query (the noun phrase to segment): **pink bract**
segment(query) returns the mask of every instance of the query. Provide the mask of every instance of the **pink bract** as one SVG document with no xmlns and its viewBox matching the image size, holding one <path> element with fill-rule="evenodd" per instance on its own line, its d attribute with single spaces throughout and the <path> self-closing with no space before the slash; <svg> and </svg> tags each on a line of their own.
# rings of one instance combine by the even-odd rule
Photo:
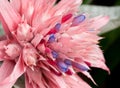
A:
<svg viewBox="0 0 120 88">
<path fill-rule="evenodd" d="M 15 83 L 20 76 L 24 75 L 25 79 L 25 88 L 90 88 L 90 86 L 77 75 L 77 71 L 82 73 L 92 80 L 93 80 L 88 71 L 90 67 L 94 67 L 101 68 L 109 72 L 108 68 L 105 64 L 104 56 L 98 44 L 101 38 L 97 35 L 100 31 L 99 29 L 107 23 L 109 19 L 107 16 L 100 16 L 93 18 L 89 18 L 87 15 L 83 14 L 78 15 L 78 9 L 83 0 L 61 0 L 59 3 L 55 4 L 56 0 L 9 0 L 11 1 L 5 0 L 0 0 L 0 20 L 2 24 L 5 33 L 4 38 L 0 38 L 0 61 L 3 62 L 0 68 L 0 88 L 11 88 Z"/>
</svg>

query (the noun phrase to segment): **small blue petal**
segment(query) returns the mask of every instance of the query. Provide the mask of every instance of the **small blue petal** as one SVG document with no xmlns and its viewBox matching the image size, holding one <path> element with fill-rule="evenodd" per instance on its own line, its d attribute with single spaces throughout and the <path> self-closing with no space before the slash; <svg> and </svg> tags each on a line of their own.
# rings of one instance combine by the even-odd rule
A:
<svg viewBox="0 0 120 88">
<path fill-rule="evenodd" d="M 50 52 L 52 53 L 53 58 L 57 58 L 58 57 L 58 53 L 54 51 Z"/>
<path fill-rule="evenodd" d="M 68 70 L 68 64 L 67 66 L 64 62 L 60 61 L 57 63 L 59 69 L 63 72 L 69 71 Z"/>
<path fill-rule="evenodd" d="M 72 26 L 75 26 L 84 21 L 86 17 L 84 16 L 86 15 L 80 15 L 76 17 L 75 17 L 72 22 Z"/>
<path fill-rule="evenodd" d="M 66 64 L 69 66 L 72 65 L 72 61 L 67 59 L 65 59 L 64 62 Z"/>
<path fill-rule="evenodd" d="M 90 69 L 80 64 L 73 62 L 72 65 L 77 68 L 83 71 L 88 71 Z"/>
<path fill-rule="evenodd" d="M 55 40 L 55 35 L 53 34 L 51 34 L 48 41 L 50 42 L 54 42 Z"/>
<path fill-rule="evenodd" d="M 58 22 L 55 26 L 55 28 L 58 32 L 61 26 L 60 22 L 59 24 Z"/>
</svg>

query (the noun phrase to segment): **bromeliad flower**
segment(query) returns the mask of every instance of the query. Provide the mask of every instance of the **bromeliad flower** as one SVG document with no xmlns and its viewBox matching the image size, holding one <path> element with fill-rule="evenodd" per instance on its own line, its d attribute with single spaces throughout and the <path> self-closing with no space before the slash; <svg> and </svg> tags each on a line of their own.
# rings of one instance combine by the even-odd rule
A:
<svg viewBox="0 0 120 88">
<path fill-rule="evenodd" d="M 88 18 L 88 16 L 84 14 L 77 15 L 78 8 L 82 1 L 80 0 L 62 0 L 57 4 L 55 4 L 56 0 L 9 0 L 11 1 L 5 0 L 0 0 L 0 19 L 4 29 L 5 37 L 1 38 L 0 45 L 0 61 L 4 61 L 3 62 L 0 68 L 0 88 L 11 88 L 20 76 L 24 74 L 25 80 L 25 87 L 28 88 L 90 88 L 90 86 L 79 77 L 77 76 L 77 72 L 80 72 L 84 74 L 92 80 L 91 76 L 89 74 L 90 67 L 94 67 L 101 68 L 105 70 L 110 71 L 105 64 L 105 61 L 102 52 L 97 44 L 100 38 L 96 35 L 99 33 L 99 28 L 106 24 L 109 18 L 101 16 L 93 18 Z"/>
</svg>

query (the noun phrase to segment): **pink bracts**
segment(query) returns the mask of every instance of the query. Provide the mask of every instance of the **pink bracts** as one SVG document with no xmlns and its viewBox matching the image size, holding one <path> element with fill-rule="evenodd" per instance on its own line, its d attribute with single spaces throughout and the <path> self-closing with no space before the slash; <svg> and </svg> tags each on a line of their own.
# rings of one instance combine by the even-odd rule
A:
<svg viewBox="0 0 120 88">
<path fill-rule="evenodd" d="M 90 18 L 84 14 L 78 14 L 78 9 L 82 1 L 83 0 L 62 0 L 57 4 L 55 4 L 56 0 L 10 0 L 10 2 L 7 0 L 0 0 L 0 20 L 3 26 L 4 32 L 5 32 L 4 39 L 1 38 L 0 45 L 0 61 L 4 61 L 3 62 L 0 68 L 0 88 L 11 88 L 20 76 L 24 75 L 25 79 L 25 88 L 90 88 L 90 86 L 79 77 L 76 73 L 80 72 L 84 74 L 92 80 L 93 80 L 89 74 L 90 67 L 94 67 L 101 68 L 109 72 L 109 70 L 105 64 L 104 56 L 103 56 L 102 52 L 97 44 L 100 38 L 96 35 L 99 33 L 99 29 L 107 23 L 109 19 L 108 17 L 99 16 L 94 18 Z"/>
</svg>

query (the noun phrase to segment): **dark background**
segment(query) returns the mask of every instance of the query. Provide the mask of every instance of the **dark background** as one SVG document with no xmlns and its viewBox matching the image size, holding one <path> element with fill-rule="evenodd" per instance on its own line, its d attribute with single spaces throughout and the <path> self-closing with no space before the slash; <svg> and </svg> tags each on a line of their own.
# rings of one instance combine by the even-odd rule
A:
<svg viewBox="0 0 120 88">
<path fill-rule="evenodd" d="M 95 86 L 88 78 L 85 78 L 85 76 L 81 74 L 78 75 L 82 76 L 92 87 L 93 88 L 120 88 L 120 27 L 116 29 L 107 33 L 101 35 L 102 37 L 106 37 L 100 41 L 100 45 L 102 49 L 104 52 L 104 54 L 106 61 L 107 66 L 109 67 L 111 72 L 109 76 L 108 73 L 105 71 L 100 69 L 94 68 L 93 67 L 91 72 L 90 70 L 90 72 L 95 81 L 98 85 L 99 86 Z M 120 0 L 83 0 L 83 4 L 95 5 L 104 6 L 120 6 Z"/>
<path fill-rule="evenodd" d="M 111 73 L 109 76 L 106 72 L 99 69 L 93 69 L 93 71 L 91 73 L 93 77 L 97 83 L 99 87 L 92 86 L 94 87 L 92 88 L 120 88 L 120 27 L 118 28 L 113 31 L 111 31 L 105 34 L 101 35 L 102 36 L 106 38 L 100 41 L 100 45 L 103 51 L 104 51 L 104 55 L 106 59 L 106 63 L 109 68 L 110 68 L 111 72 Z M 120 0 L 94 0 L 90 3 L 88 4 L 91 4 L 105 6 L 120 6 Z M 85 0 L 88 1 L 90 0 Z"/>
</svg>

